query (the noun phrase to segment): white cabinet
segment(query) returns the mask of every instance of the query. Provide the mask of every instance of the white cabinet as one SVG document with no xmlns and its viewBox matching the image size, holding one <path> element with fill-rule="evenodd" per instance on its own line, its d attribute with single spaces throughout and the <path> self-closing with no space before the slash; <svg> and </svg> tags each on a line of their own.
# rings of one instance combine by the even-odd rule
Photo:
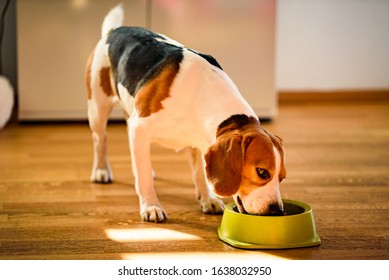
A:
<svg viewBox="0 0 389 280">
<path fill-rule="evenodd" d="M 102 19 L 118 2 L 114 0 L 95 1 L 81 0 L 58 0 L 54 1 L 42 0 L 18 0 L 17 6 L 19 106 L 19 119 L 23 121 L 34 120 L 86 120 L 86 92 L 84 82 L 84 67 L 90 52 L 100 38 Z M 131 0 L 124 3 L 125 11 L 125 24 L 130 25 L 145 26 L 148 21 L 154 31 L 160 32 L 181 42 L 189 47 L 214 56 L 233 80 L 257 113 L 262 117 L 273 117 L 276 113 L 276 98 L 274 82 L 275 20 L 275 0 L 240 0 L 198 1 L 194 0 L 158 1 Z M 113 115 L 121 118 L 121 111 L 117 108 Z"/>
</svg>

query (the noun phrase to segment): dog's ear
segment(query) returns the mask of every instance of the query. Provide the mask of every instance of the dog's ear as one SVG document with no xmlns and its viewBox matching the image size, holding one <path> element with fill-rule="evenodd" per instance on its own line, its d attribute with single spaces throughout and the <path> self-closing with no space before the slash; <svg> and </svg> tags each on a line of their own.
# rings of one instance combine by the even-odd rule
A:
<svg viewBox="0 0 389 280">
<path fill-rule="evenodd" d="M 216 194 L 222 196 L 230 196 L 236 193 L 238 190 L 242 180 L 243 165 L 242 140 L 242 136 L 237 134 L 227 137 L 222 137 L 212 146 L 208 150 L 204 157 L 206 164 L 206 174 L 209 181 L 212 185 Z"/>
</svg>

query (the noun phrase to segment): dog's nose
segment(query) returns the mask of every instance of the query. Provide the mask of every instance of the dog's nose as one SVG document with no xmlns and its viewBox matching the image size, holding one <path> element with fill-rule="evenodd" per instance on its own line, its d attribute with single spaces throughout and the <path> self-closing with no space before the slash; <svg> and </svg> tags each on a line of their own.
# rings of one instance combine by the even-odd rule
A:
<svg viewBox="0 0 389 280">
<path fill-rule="evenodd" d="M 278 204 L 271 204 L 269 207 L 268 214 L 266 215 L 271 216 L 283 216 L 284 214 L 284 209 L 279 206 Z"/>
</svg>

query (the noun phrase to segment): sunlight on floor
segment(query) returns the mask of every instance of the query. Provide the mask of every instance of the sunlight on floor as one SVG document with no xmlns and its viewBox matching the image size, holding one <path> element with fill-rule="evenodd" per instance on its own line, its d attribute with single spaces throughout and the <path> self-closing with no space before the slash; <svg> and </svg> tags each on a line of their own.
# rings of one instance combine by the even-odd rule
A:
<svg viewBox="0 0 389 280">
<path fill-rule="evenodd" d="M 107 229 L 105 230 L 108 237 L 113 240 L 119 242 L 128 242 L 135 241 L 139 242 L 146 241 L 159 241 L 178 240 L 176 241 L 183 240 L 199 240 L 203 239 L 197 236 L 176 231 L 168 229 L 160 228 L 140 228 L 136 229 Z"/>
<path fill-rule="evenodd" d="M 202 260 L 206 259 L 215 260 L 233 260 L 237 259 L 242 260 L 281 260 L 286 258 L 281 257 L 268 253 L 261 251 L 246 251 L 240 250 L 235 252 L 193 252 L 189 251 L 185 252 L 177 252 L 155 253 L 134 253 L 122 254 L 122 259 L 127 260 L 159 260 L 157 259 L 166 260 L 177 260 L 175 259 L 184 260 L 200 259 Z"/>
<path fill-rule="evenodd" d="M 268 252 L 253 250 L 231 250 L 228 252 L 211 252 L 191 251 L 188 247 L 188 251 L 182 252 L 163 252 L 141 253 L 124 253 L 120 255 L 123 260 L 164 260 L 184 259 L 192 260 L 190 259 L 230 260 L 234 259 L 253 260 L 273 260 L 286 259 Z M 134 242 L 177 241 L 192 241 L 205 240 L 198 236 L 164 228 L 151 227 L 149 228 L 115 229 L 105 229 L 108 238 L 117 242 Z"/>
</svg>

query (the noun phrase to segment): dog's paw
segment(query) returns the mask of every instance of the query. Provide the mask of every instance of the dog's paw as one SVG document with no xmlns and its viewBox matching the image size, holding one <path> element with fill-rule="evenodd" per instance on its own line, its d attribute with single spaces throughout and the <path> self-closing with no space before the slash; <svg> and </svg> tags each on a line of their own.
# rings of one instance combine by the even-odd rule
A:
<svg viewBox="0 0 389 280">
<path fill-rule="evenodd" d="M 148 206 L 141 210 L 140 214 L 143 221 L 153 222 L 157 223 L 162 222 L 166 219 L 167 219 L 167 215 L 165 211 L 162 208 L 162 207 L 155 205 L 151 205 L 153 206 Z"/>
<path fill-rule="evenodd" d="M 214 197 L 212 197 L 210 198 L 205 200 L 201 199 L 200 202 L 200 206 L 203 213 L 208 214 L 222 214 L 224 211 L 224 204 L 222 200 L 218 198 Z"/>
<path fill-rule="evenodd" d="M 93 171 L 90 179 L 91 181 L 96 183 L 107 184 L 112 182 L 113 177 L 111 173 L 108 169 L 95 169 Z"/>
</svg>

